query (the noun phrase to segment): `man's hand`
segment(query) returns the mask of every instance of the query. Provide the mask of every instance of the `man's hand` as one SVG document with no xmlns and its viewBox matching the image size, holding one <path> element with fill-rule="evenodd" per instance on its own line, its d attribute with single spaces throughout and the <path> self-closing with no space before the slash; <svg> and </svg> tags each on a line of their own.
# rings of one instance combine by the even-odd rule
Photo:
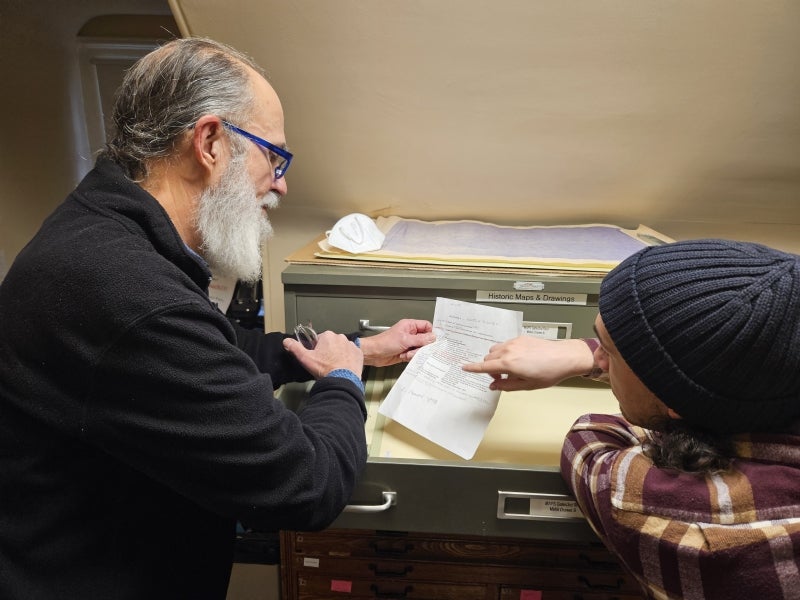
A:
<svg viewBox="0 0 800 600">
<path fill-rule="evenodd" d="M 493 345 L 483 362 L 465 364 L 462 369 L 469 372 L 490 374 L 493 378 L 490 389 L 504 391 L 531 390 L 550 387 L 569 377 L 586 374 L 593 368 L 593 355 L 586 343 L 579 339 L 558 341 L 541 339 L 530 336 L 521 336 L 503 343 Z"/>
<path fill-rule="evenodd" d="M 420 347 L 435 341 L 435 336 L 432 332 L 432 325 L 429 321 L 409 319 L 404 319 L 399 321 L 387 330 L 375 335 L 360 338 L 361 348 L 364 354 L 364 364 L 374 366 L 386 366 L 409 361 Z"/>
<path fill-rule="evenodd" d="M 284 339 L 283 345 L 286 350 L 295 356 L 303 366 L 316 380 L 336 369 L 347 369 L 360 376 L 362 372 L 364 363 L 364 356 L 357 346 L 343 335 L 328 331 L 319 334 L 315 349 L 308 349 L 300 342 L 291 338 Z"/>
</svg>

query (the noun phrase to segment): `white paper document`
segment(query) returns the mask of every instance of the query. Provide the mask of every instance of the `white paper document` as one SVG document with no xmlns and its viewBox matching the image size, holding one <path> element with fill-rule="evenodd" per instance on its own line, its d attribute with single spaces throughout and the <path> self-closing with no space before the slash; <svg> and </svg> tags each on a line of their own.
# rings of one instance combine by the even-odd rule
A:
<svg viewBox="0 0 800 600">
<path fill-rule="evenodd" d="M 500 392 L 488 389 L 492 378 L 486 374 L 467 373 L 460 368 L 464 363 L 482 361 L 492 345 L 522 335 L 522 312 L 514 311 L 444 298 L 437 298 L 432 328 L 437 336 L 437 341 L 420 349 L 400 376 L 379 408 L 380 413 L 394 420 L 429 440 L 466 459 L 470 459 L 475 453 L 496 410 Z"/>
</svg>

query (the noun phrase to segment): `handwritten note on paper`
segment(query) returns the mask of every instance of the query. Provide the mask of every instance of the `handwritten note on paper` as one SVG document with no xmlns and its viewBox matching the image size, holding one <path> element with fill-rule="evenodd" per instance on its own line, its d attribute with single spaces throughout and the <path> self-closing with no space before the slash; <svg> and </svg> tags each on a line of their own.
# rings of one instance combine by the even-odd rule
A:
<svg viewBox="0 0 800 600">
<path fill-rule="evenodd" d="M 467 373 L 460 368 L 463 364 L 482 360 L 492 345 L 522 335 L 522 312 L 514 311 L 443 298 L 437 298 L 433 322 L 433 326 L 437 341 L 420 349 L 397 380 L 379 409 L 380 413 L 394 420 L 429 440 L 466 459 L 473 457 L 496 410 L 500 392 L 489 390 L 490 375 Z"/>
</svg>

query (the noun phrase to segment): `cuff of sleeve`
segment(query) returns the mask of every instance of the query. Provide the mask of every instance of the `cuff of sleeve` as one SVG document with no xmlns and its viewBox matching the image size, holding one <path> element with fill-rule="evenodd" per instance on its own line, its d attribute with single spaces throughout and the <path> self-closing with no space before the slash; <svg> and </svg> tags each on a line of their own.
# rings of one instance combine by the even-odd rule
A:
<svg viewBox="0 0 800 600">
<path fill-rule="evenodd" d="M 591 370 L 583 375 L 582 377 L 590 379 L 596 379 L 601 378 L 604 374 L 603 370 L 595 364 Z M 599 341 L 594 338 L 581 338 L 584 343 L 588 346 L 593 355 L 597 349 L 600 345 Z"/>
<path fill-rule="evenodd" d="M 350 380 L 351 381 L 358 386 L 362 393 L 366 392 L 365 391 L 365 387 L 363 381 L 353 372 L 347 369 L 336 369 L 327 374 L 328 377 L 338 377 Z"/>
</svg>

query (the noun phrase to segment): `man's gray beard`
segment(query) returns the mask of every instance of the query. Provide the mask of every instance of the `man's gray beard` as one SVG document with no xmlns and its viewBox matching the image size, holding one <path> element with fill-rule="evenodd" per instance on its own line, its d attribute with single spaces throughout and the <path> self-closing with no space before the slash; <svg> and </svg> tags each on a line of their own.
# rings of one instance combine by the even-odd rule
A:
<svg viewBox="0 0 800 600">
<path fill-rule="evenodd" d="M 271 190 L 260 202 L 246 168 L 246 153 L 233 158 L 229 166 L 217 184 L 204 190 L 198 201 L 197 227 L 202 239 L 201 250 L 215 277 L 231 277 L 250 283 L 257 281 L 262 276 L 262 245 L 271 237 L 273 230 L 270 222 L 262 207 L 275 208 L 281 198 Z"/>
</svg>

